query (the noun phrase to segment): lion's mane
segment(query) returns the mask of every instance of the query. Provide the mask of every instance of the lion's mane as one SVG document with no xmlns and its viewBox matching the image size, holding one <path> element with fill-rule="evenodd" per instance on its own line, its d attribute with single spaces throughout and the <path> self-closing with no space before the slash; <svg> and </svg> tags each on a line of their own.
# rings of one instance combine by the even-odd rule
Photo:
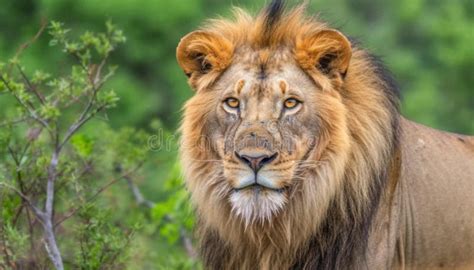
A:
<svg viewBox="0 0 474 270">
<path fill-rule="evenodd" d="M 212 138 L 213 126 L 213 92 L 202 93 L 192 98 L 185 106 L 182 127 L 182 139 L 181 156 L 187 187 L 190 191 L 198 216 L 198 236 L 205 266 L 211 269 L 282 269 L 286 268 L 305 269 L 342 269 L 363 258 L 371 225 L 390 172 L 391 163 L 396 162 L 399 113 L 399 100 L 397 88 L 390 75 L 378 60 L 352 42 L 352 58 L 340 93 L 344 104 L 331 104 L 330 98 L 322 109 L 320 122 L 325 131 L 316 145 L 319 156 L 310 167 L 311 160 L 299 167 L 297 175 L 306 181 L 299 181 L 292 187 L 287 205 L 271 222 L 256 222 L 247 226 L 233 214 L 226 198 L 231 191 L 224 183 L 222 167 L 212 143 L 202 138 Z M 272 46 L 294 46 L 295 40 L 302 32 L 328 28 L 325 24 L 313 18 L 304 17 L 303 6 L 285 12 L 280 1 L 273 1 L 268 8 L 255 17 L 239 9 L 235 11 L 235 20 L 212 20 L 202 29 L 218 33 L 225 37 L 238 47 L 243 45 L 255 47 Z M 313 196 L 322 183 L 328 189 L 335 189 L 335 196 Z"/>
</svg>

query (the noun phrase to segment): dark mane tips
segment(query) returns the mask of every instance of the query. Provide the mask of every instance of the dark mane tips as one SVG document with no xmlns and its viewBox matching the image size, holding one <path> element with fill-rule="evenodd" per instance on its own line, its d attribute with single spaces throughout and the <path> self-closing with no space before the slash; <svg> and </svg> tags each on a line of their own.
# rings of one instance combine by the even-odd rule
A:
<svg viewBox="0 0 474 270">
<path fill-rule="evenodd" d="M 263 15 L 263 40 L 268 41 L 272 38 L 271 37 L 273 31 L 277 26 L 280 22 L 285 9 L 285 1 L 283 0 L 272 0 L 270 4 L 265 8 L 262 15 Z"/>
<path fill-rule="evenodd" d="M 276 23 L 278 22 L 282 15 L 285 9 L 285 1 L 283 0 L 274 0 L 266 7 L 265 12 L 265 24 L 266 28 L 271 30 Z"/>
</svg>

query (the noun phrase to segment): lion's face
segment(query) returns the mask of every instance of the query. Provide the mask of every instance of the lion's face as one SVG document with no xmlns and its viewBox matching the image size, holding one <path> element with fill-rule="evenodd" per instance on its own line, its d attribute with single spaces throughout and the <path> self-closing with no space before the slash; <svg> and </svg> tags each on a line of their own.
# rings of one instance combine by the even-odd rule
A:
<svg viewBox="0 0 474 270">
<path fill-rule="evenodd" d="M 200 142 L 204 137 L 206 143 L 200 145 L 200 151 L 214 154 L 211 162 L 209 155 L 204 158 L 215 174 L 221 176 L 218 180 L 210 179 L 211 183 L 216 180 L 221 188 L 213 190 L 229 205 L 233 215 L 239 216 L 248 224 L 258 220 L 263 221 L 268 220 L 288 206 L 290 197 L 297 185 L 304 186 L 302 174 L 309 168 L 314 170 L 318 165 L 319 153 L 323 152 L 327 144 L 326 135 L 334 133 L 326 124 L 332 120 L 334 125 L 340 125 L 340 115 L 343 110 L 340 96 L 325 76 L 311 76 L 301 68 L 291 50 L 254 50 L 242 49 L 234 54 L 232 64 L 207 87 L 198 91 L 186 107 L 186 115 L 196 115 L 197 123 L 204 126 L 199 137 Z M 321 198 L 332 194 L 337 183 L 321 183 Z M 323 210 L 326 205 L 320 205 Z"/>
<path fill-rule="evenodd" d="M 302 201 L 314 205 L 319 201 L 320 211 L 324 211 L 329 203 L 328 198 L 335 194 L 339 181 L 329 181 L 333 176 L 323 178 L 316 191 L 314 180 L 305 180 L 304 173 L 311 169 L 314 176 L 320 158 L 324 152 L 335 152 L 336 146 L 340 151 L 338 164 L 343 165 L 346 158 L 344 148 L 348 146 L 345 113 L 345 107 L 338 89 L 348 65 L 351 53 L 349 41 L 338 32 L 331 30 L 320 30 L 291 38 L 293 46 L 251 46 L 237 43 L 213 32 L 196 31 L 183 38 L 177 50 L 178 61 L 189 78 L 190 85 L 196 90 L 196 94 L 185 106 L 182 155 L 187 171 L 194 174 L 188 177 L 188 185 L 195 200 L 208 216 L 220 215 L 220 211 L 230 210 L 232 215 L 240 217 L 247 224 L 257 221 L 269 220 L 292 204 L 292 195 L 302 196 L 303 192 L 313 192 L 312 198 Z M 210 204 L 219 204 L 219 210 Z"/>
<path fill-rule="evenodd" d="M 214 85 L 213 90 L 218 97 L 213 105 L 215 107 L 209 118 L 218 120 L 218 128 L 213 131 L 212 137 L 215 138 L 217 152 L 222 163 L 223 173 L 226 183 L 232 190 L 228 198 L 235 213 L 248 220 L 259 218 L 268 220 L 274 212 L 281 210 L 287 200 L 288 192 L 297 180 L 296 172 L 301 162 L 307 159 L 317 140 L 318 130 L 316 95 L 317 88 L 304 72 L 293 63 L 286 52 L 279 52 L 266 62 L 266 68 L 263 72 L 256 63 L 263 52 L 254 52 L 250 57 L 234 58 L 234 63 Z"/>
</svg>

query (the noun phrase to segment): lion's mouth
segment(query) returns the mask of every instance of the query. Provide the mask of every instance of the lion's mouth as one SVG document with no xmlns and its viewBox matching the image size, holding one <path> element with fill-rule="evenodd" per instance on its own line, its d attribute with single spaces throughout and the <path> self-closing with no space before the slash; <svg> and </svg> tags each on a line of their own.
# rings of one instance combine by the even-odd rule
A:
<svg viewBox="0 0 474 270">
<path fill-rule="evenodd" d="M 262 191 L 266 190 L 275 192 L 282 193 L 287 189 L 286 187 L 282 188 L 275 188 L 266 186 L 256 183 L 243 187 L 240 188 L 236 188 L 232 189 L 236 192 L 247 190 L 252 190 L 256 192 Z"/>
</svg>

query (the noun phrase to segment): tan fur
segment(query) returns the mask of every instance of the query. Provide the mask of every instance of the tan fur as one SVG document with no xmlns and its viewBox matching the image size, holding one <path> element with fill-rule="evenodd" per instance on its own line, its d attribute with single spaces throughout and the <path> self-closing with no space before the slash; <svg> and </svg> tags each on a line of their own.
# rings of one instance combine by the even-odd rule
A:
<svg viewBox="0 0 474 270">
<path fill-rule="evenodd" d="M 372 212 L 377 213 L 375 224 L 386 218 L 372 208 L 385 207 L 399 188 L 396 160 L 399 151 L 398 134 L 398 101 L 382 90 L 391 87 L 379 77 L 377 69 L 366 52 L 351 45 L 346 37 L 318 21 L 303 16 L 303 6 L 284 14 L 269 30 L 264 12 L 254 18 L 238 8 L 235 12 L 235 20 L 213 20 L 200 30 L 185 37 L 177 48 L 178 61 L 185 72 L 190 75 L 190 85 L 198 92 L 185 104 L 182 128 L 181 159 L 187 185 L 198 215 L 198 235 L 201 239 L 205 264 L 214 269 L 288 269 L 307 259 L 306 268 L 317 265 L 322 269 L 329 267 L 311 261 L 305 254 L 312 244 L 309 239 L 321 239 L 316 245 L 323 252 L 339 240 L 325 235 L 325 228 L 339 228 L 330 224 L 332 219 L 344 224 L 345 231 L 352 222 L 356 225 L 371 221 Z M 278 151 L 278 158 L 265 173 L 275 175 L 272 184 L 285 191 L 281 194 L 264 189 L 259 196 L 265 197 L 271 214 L 261 218 L 256 214 L 251 218 L 237 214 L 230 200 L 240 179 L 235 177 L 245 168 L 233 155 L 238 150 Z M 286 97 L 292 93 L 300 93 L 304 98 L 301 111 L 284 117 L 298 118 L 298 125 L 317 131 L 318 135 L 281 122 L 282 113 L 277 110 L 271 100 Z M 240 148 L 233 143 L 249 142 L 249 133 L 258 138 L 272 139 L 276 145 L 285 144 L 285 136 L 289 136 L 293 149 L 285 152 L 284 147 L 258 145 Z M 224 96 L 230 94 L 248 101 L 238 114 L 233 115 L 223 104 Z M 356 258 L 360 249 L 342 245 L 354 269 L 377 260 Z M 326 72 L 318 68 L 318 61 L 327 54 L 334 57 Z M 213 67 L 208 71 L 202 72 L 202 57 Z M 337 264 L 345 258 L 338 258 L 333 266 L 347 267 Z M 238 196 L 254 196 L 241 191 Z M 330 261 L 322 255 L 321 262 Z M 360 255 L 368 252 L 365 247 Z M 234 197 L 242 203 L 240 197 Z"/>
</svg>

